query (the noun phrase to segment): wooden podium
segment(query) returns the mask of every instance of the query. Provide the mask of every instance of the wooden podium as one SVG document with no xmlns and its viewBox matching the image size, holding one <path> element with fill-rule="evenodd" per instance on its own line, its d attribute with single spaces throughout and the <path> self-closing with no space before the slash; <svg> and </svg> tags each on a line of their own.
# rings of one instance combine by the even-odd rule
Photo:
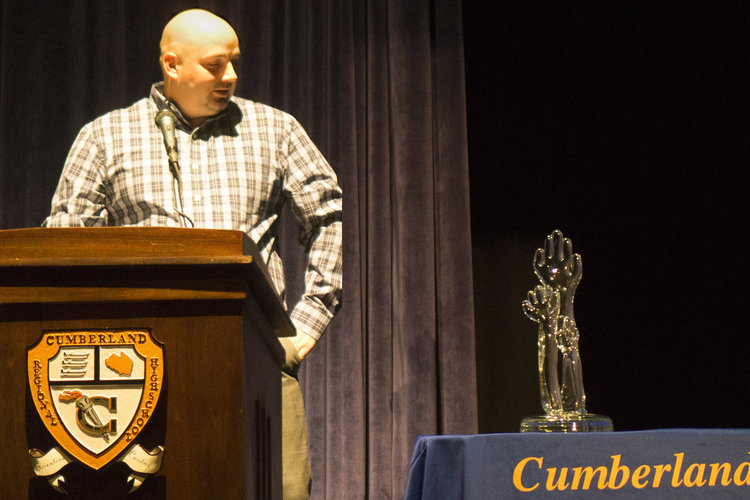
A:
<svg viewBox="0 0 750 500">
<path fill-rule="evenodd" d="M 37 228 L 0 231 L 0 377 L 3 389 L 3 410 L 0 414 L 0 490 L 9 498 L 59 498 L 45 478 L 34 475 L 27 451 L 34 447 L 47 448 L 58 443 L 46 431 L 29 379 L 27 351 L 49 332 L 116 332 L 136 330 L 149 332 L 164 348 L 164 386 L 152 417 L 143 428 L 142 436 L 165 448 L 160 471 L 147 478 L 140 489 L 127 498 L 204 499 L 208 498 L 281 499 L 280 368 L 285 355 L 277 337 L 294 335 L 293 327 L 269 281 L 255 244 L 242 232 L 198 229 L 129 227 L 125 228 Z M 112 471 L 125 465 L 120 463 L 94 470 L 76 461 L 60 471 L 67 482 L 64 487 L 82 496 L 98 487 L 109 491 L 107 483 L 95 485 L 98 478 L 120 477 Z M 118 498 L 120 483 L 112 486 L 109 498 Z"/>
</svg>

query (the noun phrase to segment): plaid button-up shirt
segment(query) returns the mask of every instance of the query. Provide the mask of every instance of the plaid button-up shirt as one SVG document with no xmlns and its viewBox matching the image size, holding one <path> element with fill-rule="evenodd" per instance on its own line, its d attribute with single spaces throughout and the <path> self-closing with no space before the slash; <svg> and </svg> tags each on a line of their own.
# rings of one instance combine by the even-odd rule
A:
<svg viewBox="0 0 750 500">
<path fill-rule="evenodd" d="M 168 107 L 177 115 L 176 137 L 183 182 L 183 210 L 194 222 L 196 227 L 245 231 L 256 243 L 282 300 L 285 293 L 283 266 L 277 251 L 277 222 L 282 207 L 287 202 L 301 225 L 300 238 L 309 255 L 305 278 L 305 292 L 291 313 L 291 319 L 298 329 L 318 339 L 340 305 L 342 277 L 342 195 L 334 172 L 297 121 L 288 114 L 265 105 L 234 97 L 225 111 L 193 130 L 175 106 L 163 97 L 161 83 L 152 86 L 151 95 L 126 108 L 109 112 L 83 127 L 70 151 L 52 202 L 51 214 L 43 224 L 50 227 L 93 226 L 179 226 L 179 216 L 176 211 L 171 175 L 161 133 L 153 121 L 157 111 Z"/>
</svg>

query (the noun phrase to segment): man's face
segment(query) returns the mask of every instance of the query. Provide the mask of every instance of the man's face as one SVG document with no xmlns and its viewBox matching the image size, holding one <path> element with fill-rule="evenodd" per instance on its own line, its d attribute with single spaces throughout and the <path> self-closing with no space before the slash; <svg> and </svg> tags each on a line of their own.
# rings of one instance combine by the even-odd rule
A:
<svg viewBox="0 0 750 500">
<path fill-rule="evenodd" d="M 177 77 L 169 87 L 169 93 L 167 97 L 176 102 L 188 119 L 197 124 L 225 109 L 236 88 L 237 75 L 235 69 L 240 53 L 237 38 L 233 35 L 199 46 L 184 46 L 178 55 L 178 60 L 175 68 Z"/>
</svg>

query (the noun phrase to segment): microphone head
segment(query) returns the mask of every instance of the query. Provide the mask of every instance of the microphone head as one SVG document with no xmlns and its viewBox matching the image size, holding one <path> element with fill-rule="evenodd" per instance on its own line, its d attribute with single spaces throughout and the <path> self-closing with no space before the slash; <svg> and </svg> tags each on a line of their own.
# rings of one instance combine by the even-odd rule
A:
<svg viewBox="0 0 750 500">
<path fill-rule="evenodd" d="M 158 127 L 162 128 L 166 126 L 174 127 L 176 122 L 176 117 L 173 112 L 167 109 L 163 109 L 155 116 L 155 123 Z"/>
<path fill-rule="evenodd" d="M 172 111 L 163 108 L 155 117 L 155 123 L 161 131 L 166 151 L 170 162 L 170 166 L 176 164 L 178 160 L 177 145 L 175 134 L 176 117 Z"/>
</svg>

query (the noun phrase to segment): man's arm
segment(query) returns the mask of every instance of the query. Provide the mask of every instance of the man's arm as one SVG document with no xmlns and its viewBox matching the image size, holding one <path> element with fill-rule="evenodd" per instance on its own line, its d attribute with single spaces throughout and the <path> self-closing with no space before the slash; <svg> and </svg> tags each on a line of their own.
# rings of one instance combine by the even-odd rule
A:
<svg viewBox="0 0 750 500">
<path fill-rule="evenodd" d="M 308 259 L 305 275 L 305 290 L 300 300 L 293 308 L 291 318 L 299 333 L 294 341 L 302 358 L 312 348 L 340 307 L 342 292 L 342 195 L 335 173 L 298 123 L 293 120 L 288 136 L 286 189 L 290 197 L 290 206 L 301 225 L 300 239 L 307 251 Z"/>
<path fill-rule="evenodd" d="M 50 216 L 44 221 L 43 226 L 55 227 L 103 226 L 107 224 L 107 212 L 105 206 L 105 195 L 100 172 L 104 163 L 103 156 L 94 137 L 93 124 L 88 124 L 81 130 L 68 155 L 57 188 L 53 197 Z"/>
</svg>

